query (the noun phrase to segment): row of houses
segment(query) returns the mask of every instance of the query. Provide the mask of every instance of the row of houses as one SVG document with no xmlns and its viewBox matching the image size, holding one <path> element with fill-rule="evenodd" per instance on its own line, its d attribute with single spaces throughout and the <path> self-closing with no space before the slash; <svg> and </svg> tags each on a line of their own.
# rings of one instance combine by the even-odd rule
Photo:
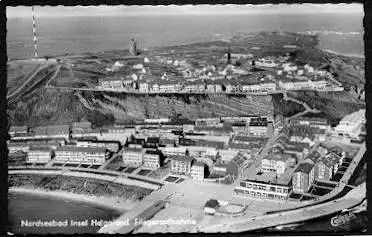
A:
<svg viewBox="0 0 372 237">
<path fill-rule="evenodd" d="M 296 193 L 305 193 L 308 191 L 315 180 L 322 181 L 328 181 L 332 179 L 343 162 L 346 154 L 339 155 L 333 152 L 331 152 L 325 155 L 321 155 L 318 151 L 314 151 L 314 152 L 310 154 L 305 161 L 299 164 L 293 175 L 293 191 Z"/>
<path fill-rule="evenodd" d="M 238 196 L 280 200 L 287 200 L 292 192 L 297 193 L 307 193 L 314 181 L 328 181 L 332 179 L 345 158 L 345 153 L 339 154 L 333 152 L 329 152 L 325 149 L 324 153 L 319 149 L 317 149 L 308 155 L 305 160 L 296 165 L 294 158 L 291 162 L 289 155 L 287 159 L 275 159 L 284 164 L 262 164 L 263 169 L 256 174 L 252 175 L 246 179 L 241 181 L 238 186 L 234 188 L 234 194 Z"/>
<path fill-rule="evenodd" d="M 302 79 L 294 78 L 281 78 L 278 84 L 280 88 L 287 90 L 310 90 L 325 89 L 331 84 L 325 79 L 310 80 L 309 78 L 300 78 Z"/>
<path fill-rule="evenodd" d="M 138 167 L 142 166 L 149 169 L 154 170 L 158 169 L 159 168 L 163 165 L 163 157 L 159 151 L 155 149 L 148 149 L 137 147 L 126 147 L 128 148 L 124 148 L 122 155 L 123 163 L 124 166 L 131 167 Z"/>
<path fill-rule="evenodd" d="M 49 147 L 30 147 L 27 152 L 27 157 L 26 161 L 30 163 L 48 163 L 52 159 L 57 163 L 85 164 L 92 165 L 101 165 L 108 159 L 109 155 L 106 149 L 104 148 L 80 147 L 72 147 L 66 146 L 64 147 L 58 147 L 54 150 Z"/>
<path fill-rule="evenodd" d="M 203 161 L 188 155 L 173 155 L 169 157 L 171 166 L 171 172 L 178 175 L 183 175 L 190 176 L 194 179 L 203 180 L 208 177 L 212 173 L 217 174 L 221 177 L 225 177 L 226 175 L 230 175 L 236 178 L 241 174 L 246 164 L 246 159 L 237 156 L 233 158 L 230 162 L 224 164 L 220 163 L 216 164 L 208 164 Z"/>
</svg>

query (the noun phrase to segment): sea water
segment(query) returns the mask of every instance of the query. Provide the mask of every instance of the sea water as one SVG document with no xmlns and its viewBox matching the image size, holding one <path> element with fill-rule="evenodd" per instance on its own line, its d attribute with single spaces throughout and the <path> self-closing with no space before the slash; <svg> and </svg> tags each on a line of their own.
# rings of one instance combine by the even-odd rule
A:
<svg viewBox="0 0 372 237">
<path fill-rule="evenodd" d="M 108 222 L 118 217 L 120 213 L 114 210 L 104 208 L 82 202 L 69 200 L 61 198 L 45 197 L 38 195 L 18 193 L 9 193 L 9 202 L 8 204 L 10 228 L 12 233 L 23 234 L 37 234 L 60 233 L 66 234 L 81 233 L 96 233 L 101 227 L 98 223 Z"/>
<path fill-rule="evenodd" d="M 37 17 L 36 21 L 38 44 L 38 51 L 40 56 L 51 55 L 60 55 L 73 53 L 92 52 L 127 49 L 129 40 L 133 37 L 137 39 L 140 48 L 148 48 L 156 46 L 161 46 L 183 44 L 195 42 L 202 42 L 227 39 L 239 32 L 272 31 L 287 31 L 294 32 L 317 31 L 320 36 L 320 47 L 347 54 L 364 54 L 363 33 L 363 14 L 344 14 L 312 14 L 292 15 L 280 14 L 245 15 L 171 16 L 111 16 L 73 17 Z M 7 22 L 7 38 L 8 58 L 12 59 L 33 57 L 33 40 L 31 10 L 30 17 L 18 18 L 9 18 Z"/>
</svg>

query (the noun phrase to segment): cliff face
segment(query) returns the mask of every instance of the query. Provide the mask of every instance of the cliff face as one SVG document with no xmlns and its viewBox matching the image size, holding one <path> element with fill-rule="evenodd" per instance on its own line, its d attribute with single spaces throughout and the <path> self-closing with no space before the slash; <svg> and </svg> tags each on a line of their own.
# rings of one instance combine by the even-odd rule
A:
<svg viewBox="0 0 372 237">
<path fill-rule="evenodd" d="M 274 105 L 272 96 L 247 96 L 211 95 L 184 95 L 150 96 L 130 95 L 111 92 L 82 92 L 60 91 L 39 89 L 38 92 L 31 95 L 11 107 L 8 112 L 12 126 L 26 124 L 30 126 L 71 123 L 75 121 L 79 121 L 83 118 L 87 119 L 97 126 L 114 123 L 116 121 L 128 121 L 149 118 L 172 117 L 180 115 L 185 118 L 194 119 L 204 117 L 229 116 L 236 116 L 246 114 L 274 115 Z"/>
<path fill-rule="evenodd" d="M 106 92 L 90 92 L 88 93 L 82 93 L 82 96 L 88 103 L 99 111 L 112 113 L 116 121 L 151 118 L 170 117 L 181 115 L 186 118 L 193 119 L 204 117 L 229 116 L 235 116 L 245 114 L 249 114 L 274 115 L 274 106 L 271 96 L 240 96 L 218 95 L 175 95 L 159 96 L 161 95 L 147 96 L 129 95 Z"/>
</svg>

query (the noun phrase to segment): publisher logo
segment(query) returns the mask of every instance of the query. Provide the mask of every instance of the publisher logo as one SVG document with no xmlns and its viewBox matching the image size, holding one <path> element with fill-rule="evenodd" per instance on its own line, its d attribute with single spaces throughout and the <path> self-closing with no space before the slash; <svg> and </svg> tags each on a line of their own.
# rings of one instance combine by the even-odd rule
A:
<svg viewBox="0 0 372 237">
<path fill-rule="evenodd" d="M 335 227 L 343 225 L 348 223 L 352 220 L 356 218 L 355 214 L 354 214 L 351 212 L 349 212 L 349 213 L 341 215 L 338 215 L 334 217 L 332 217 L 331 221 L 331 225 Z"/>
</svg>

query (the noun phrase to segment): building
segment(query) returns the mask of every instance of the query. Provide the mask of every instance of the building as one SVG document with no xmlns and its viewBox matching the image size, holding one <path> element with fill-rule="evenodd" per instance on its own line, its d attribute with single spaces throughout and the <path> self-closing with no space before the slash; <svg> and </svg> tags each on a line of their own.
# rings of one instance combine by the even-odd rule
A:
<svg viewBox="0 0 372 237">
<path fill-rule="evenodd" d="M 51 148 L 47 147 L 30 147 L 27 153 L 27 162 L 30 163 L 48 163 L 52 158 L 53 152 Z"/>
<path fill-rule="evenodd" d="M 196 141 L 194 141 L 194 140 L 182 137 L 179 138 L 179 143 L 178 141 L 179 146 L 194 146 L 196 145 Z"/>
<path fill-rule="evenodd" d="M 81 121 L 83 122 L 74 122 L 72 125 L 72 129 L 71 129 L 73 134 L 78 133 L 82 134 L 84 133 L 91 132 L 92 130 L 92 124 L 90 122 L 86 121 Z"/>
<path fill-rule="evenodd" d="M 138 55 L 137 48 L 137 44 L 136 40 L 132 38 L 129 43 L 129 52 L 131 56 L 136 56 Z"/>
<path fill-rule="evenodd" d="M 315 177 L 314 173 L 315 173 L 314 165 L 313 165 L 309 163 L 300 163 L 294 172 L 293 175 L 292 183 L 293 187 L 293 191 L 296 193 L 305 193 L 309 190 L 311 186 L 314 181 Z"/>
<path fill-rule="evenodd" d="M 360 109 L 360 110 L 351 114 L 345 116 L 339 123 L 340 124 L 336 126 L 334 130 L 337 135 L 346 137 L 351 138 L 357 138 L 361 131 L 362 127 L 365 123 L 366 121 L 365 114 L 366 110 L 364 109 Z"/>
<path fill-rule="evenodd" d="M 312 85 L 313 89 L 318 90 L 326 89 L 328 87 L 329 83 L 323 78 L 314 78 L 312 81 Z"/>
<path fill-rule="evenodd" d="M 230 162 L 238 153 L 238 151 L 235 151 L 227 149 L 220 149 L 218 152 L 218 156 L 220 159 L 221 163 L 225 164 Z"/>
<path fill-rule="evenodd" d="M 253 135 L 260 136 L 267 136 L 268 127 L 268 123 L 267 118 L 263 118 L 259 117 L 257 118 L 252 118 L 249 123 L 249 133 Z"/>
<path fill-rule="evenodd" d="M 70 147 L 64 146 L 66 147 L 58 147 L 55 151 L 55 156 L 54 160 L 57 162 L 68 163 L 82 164 L 101 165 L 105 162 L 108 157 L 108 155 L 106 151 L 106 149 L 102 148 L 80 147 Z"/>
<path fill-rule="evenodd" d="M 198 139 L 195 144 L 196 146 L 205 147 L 213 148 L 217 150 L 219 150 L 224 149 L 225 145 L 225 143 L 221 141 L 212 141 L 208 140 Z"/>
<path fill-rule="evenodd" d="M 19 135 L 28 135 L 29 130 L 27 126 L 11 126 L 9 129 L 9 135 L 12 137 L 16 135 L 16 134 Z"/>
<path fill-rule="evenodd" d="M 139 148 L 131 148 L 129 147 L 124 149 L 122 155 L 123 161 L 123 165 L 125 166 L 134 167 L 138 167 L 142 166 L 143 162 L 143 156 L 144 154 L 143 149 Z"/>
<path fill-rule="evenodd" d="M 215 148 L 203 146 L 188 146 L 186 155 L 187 154 L 193 157 L 206 157 L 215 159 L 217 155 L 217 151 Z"/>
<path fill-rule="evenodd" d="M 99 81 L 99 87 L 101 87 L 103 89 L 119 90 L 123 90 L 124 89 L 124 85 L 122 79 L 117 77 L 108 77 L 106 78 L 99 78 L 98 83 Z"/>
<path fill-rule="evenodd" d="M 171 172 L 177 174 L 186 175 L 190 175 L 191 171 L 191 167 L 194 162 L 194 160 L 192 157 L 184 155 L 185 156 L 173 156 L 169 159 L 171 159 Z"/>
<path fill-rule="evenodd" d="M 120 147 L 120 142 L 114 141 L 100 141 L 94 140 L 78 139 L 76 143 L 76 146 L 79 147 L 98 147 L 105 148 L 109 151 L 115 153 L 119 151 Z"/>
<path fill-rule="evenodd" d="M 324 156 L 326 155 L 319 152 L 316 150 L 315 150 L 313 151 L 305 157 L 305 162 L 311 163 L 311 164 L 315 165 L 318 161 L 320 159 Z"/>
<path fill-rule="evenodd" d="M 321 129 L 329 130 L 330 128 L 330 126 L 326 118 L 312 118 L 302 117 L 298 117 L 296 118 L 291 119 L 290 123 L 294 125 L 298 125 L 302 126 L 305 125 L 311 127 L 315 127 Z"/>
<path fill-rule="evenodd" d="M 191 167 L 191 173 L 190 173 L 192 178 L 194 179 L 203 181 L 204 179 L 204 172 L 206 168 L 206 165 L 204 163 L 197 161 L 193 163 Z"/>
<path fill-rule="evenodd" d="M 284 174 L 287 167 L 294 166 L 296 163 L 296 158 L 287 153 L 285 153 L 277 147 L 272 148 L 276 151 L 275 152 L 271 151 L 269 155 L 261 159 L 261 170 L 264 172 L 275 172 L 279 175 Z"/>
<path fill-rule="evenodd" d="M 149 91 L 149 83 L 147 81 L 143 80 L 138 80 L 140 81 L 137 81 L 139 89 L 140 92 L 144 93 L 148 93 Z"/>
<path fill-rule="evenodd" d="M 194 129 L 194 132 L 199 133 L 203 133 L 212 136 L 231 136 L 233 132 L 231 127 L 200 127 L 196 126 Z"/>
<path fill-rule="evenodd" d="M 160 138 L 158 137 L 148 137 L 146 141 L 146 144 L 150 146 L 158 147 L 160 143 Z"/>
<path fill-rule="evenodd" d="M 166 147 L 161 147 L 159 148 L 165 156 L 182 156 L 186 155 L 186 153 L 187 147 L 176 147 L 168 146 Z"/>
<path fill-rule="evenodd" d="M 310 149 L 310 145 L 307 143 L 297 142 L 293 142 L 289 141 L 285 144 L 284 145 L 284 149 L 286 153 L 294 154 L 300 159 L 304 159 L 302 158 L 309 154 Z"/>
<path fill-rule="evenodd" d="M 311 80 L 303 80 L 292 78 L 283 78 L 279 80 L 279 87 L 286 90 L 306 90 L 313 89 L 313 84 Z"/>
<path fill-rule="evenodd" d="M 318 160 L 315 164 L 315 179 L 323 181 L 326 181 L 331 180 L 334 175 L 337 171 L 339 167 L 342 163 L 343 158 L 334 153 L 331 153 L 326 156 Z"/>
<path fill-rule="evenodd" d="M 210 215 L 214 215 L 220 206 L 219 202 L 215 199 L 211 199 L 207 201 L 204 207 L 204 213 Z"/>
<path fill-rule="evenodd" d="M 234 122 L 230 124 L 232 125 L 230 125 L 232 129 L 234 134 L 247 134 L 249 130 L 249 129 L 246 122 L 245 121 L 242 121 L 238 122 Z M 226 122 L 225 124 L 227 124 Z"/>
<path fill-rule="evenodd" d="M 40 127 L 36 127 L 29 129 L 31 130 L 31 134 L 32 134 L 34 138 L 46 138 L 47 136 L 47 127 L 39 126 Z"/>
<path fill-rule="evenodd" d="M 234 192 L 234 194 L 241 197 L 245 197 L 245 196 L 249 197 L 265 199 L 285 200 L 289 198 L 288 197 L 291 191 L 291 186 L 276 183 L 247 179 L 240 182 L 239 186 L 235 187 Z"/>
<path fill-rule="evenodd" d="M 221 124 L 221 119 L 219 118 L 199 118 L 195 120 L 195 125 L 201 129 L 204 127 L 219 127 L 223 124 Z"/>
<path fill-rule="evenodd" d="M 161 165 L 160 153 L 158 151 L 150 149 L 146 149 L 145 153 L 143 155 L 143 167 L 153 170 L 155 170 L 161 167 L 162 163 Z"/>
<path fill-rule="evenodd" d="M 13 154 L 21 152 L 27 153 L 30 147 L 31 146 L 25 143 L 11 143 L 7 145 L 9 152 L 9 154 Z"/>
</svg>

